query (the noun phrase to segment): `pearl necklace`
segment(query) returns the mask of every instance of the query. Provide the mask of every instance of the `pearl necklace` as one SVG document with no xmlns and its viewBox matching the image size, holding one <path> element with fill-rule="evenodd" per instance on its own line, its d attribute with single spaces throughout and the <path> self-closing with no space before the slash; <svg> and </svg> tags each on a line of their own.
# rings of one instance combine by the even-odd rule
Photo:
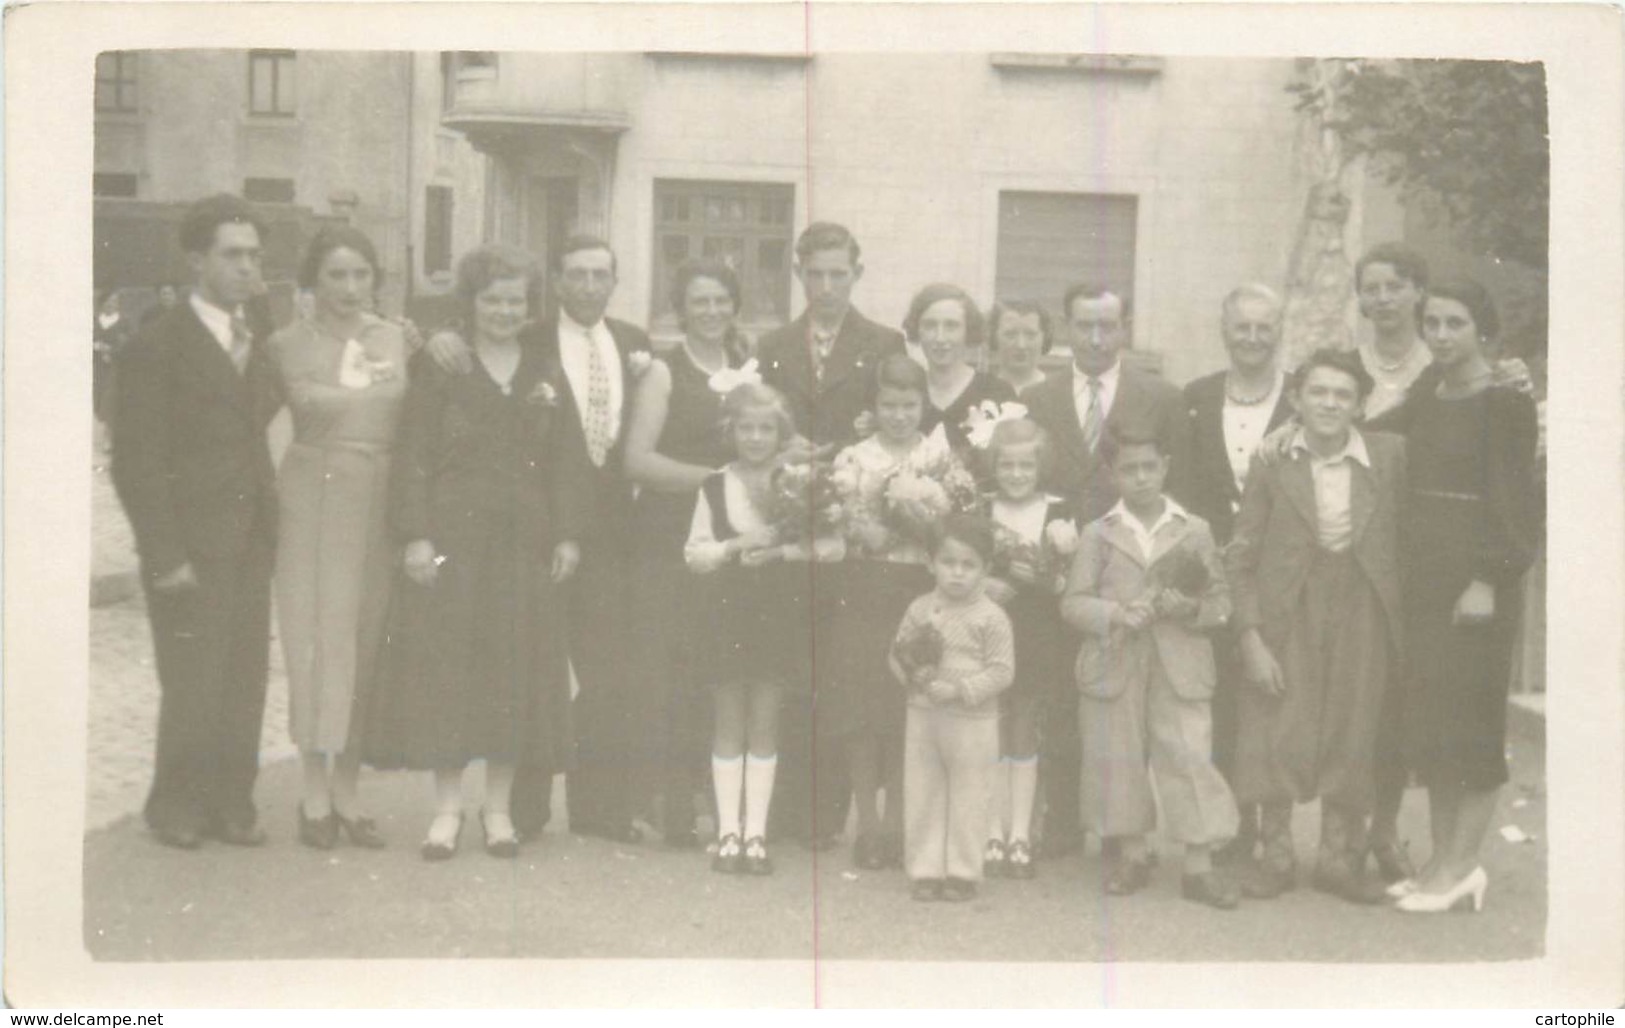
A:
<svg viewBox="0 0 1625 1028">
<path fill-rule="evenodd" d="M 1276 386 L 1273 382 L 1264 391 L 1253 397 L 1238 396 L 1234 390 L 1231 378 L 1227 375 L 1225 382 L 1225 392 L 1227 400 L 1237 406 L 1251 407 L 1261 404 L 1274 393 Z"/>
</svg>

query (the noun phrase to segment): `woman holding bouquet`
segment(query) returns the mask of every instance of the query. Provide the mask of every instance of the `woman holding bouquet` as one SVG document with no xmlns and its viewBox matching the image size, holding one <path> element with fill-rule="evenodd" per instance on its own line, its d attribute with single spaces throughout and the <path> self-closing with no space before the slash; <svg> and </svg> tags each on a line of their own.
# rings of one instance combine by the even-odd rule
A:
<svg viewBox="0 0 1625 1028">
<path fill-rule="evenodd" d="M 954 452 L 964 454 L 970 449 L 964 424 L 970 411 L 987 401 L 998 403 L 1016 400 L 1016 392 L 1007 382 L 977 370 L 968 360 L 969 351 L 983 344 L 984 318 L 967 292 L 957 286 L 939 283 L 926 286 L 913 299 L 903 325 L 907 337 L 920 345 L 925 358 L 927 389 L 920 431 L 928 434 L 941 425 Z"/>
<path fill-rule="evenodd" d="M 320 849 L 332 849 L 342 834 L 353 844 L 374 849 L 384 844 L 372 819 L 362 814 L 357 794 L 362 687 L 370 682 L 383 637 L 394 562 L 388 529 L 390 460 L 406 390 L 405 362 L 408 350 L 401 328 L 370 313 L 380 274 L 376 251 L 367 236 L 350 226 L 333 226 L 316 233 L 300 267 L 299 284 L 313 293 L 314 317 L 297 320 L 271 337 L 270 348 L 293 416 L 294 437 L 279 468 L 279 539 L 275 583 L 279 629 L 289 681 L 291 735 L 301 751 L 305 793 L 297 815 L 299 842 Z"/>
<path fill-rule="evenodd" d="M 660 353 L 635 385 L 623 464 L 628 478 L 640 488 L 633 507 L 633 568 L 636 584 L 628 623 L 635 627 L 633 660 L 652 692 L 643 753 L 648 755 L 642 776 L 646 796 L 663 790 L 661 829 L 669 846 L 697 846 L 695 796 L 701 785 L 705 746 L 703 698 L 692 691 L 691 644 L 697 638 L 684 553 L 698 494 L 705 480 L 735 456 L 735 446 L 723 428 L 723 397 L 751 374 L 740 372 L 748 350 L 734 323 L 741 297 L 738 277 L 726 264 L 708 258 L 682 263 L 674 277 L 671 300 L 686 334 L 682 344 Z"/>
<path fill-rule="evenodd" d="M 712 778 L 718 816 L 718 845 L 711 867 L 721 873 L 769 874 L 773 870 L 766 843 L 767 822 L 777 766 L 777 731 L 782 689 L 806 682 L 810 579 L 805 563 L 810 559 L 839 560 L 845 548 L 839 536 L 819 532 L 812 465 L 778 466 L 778 457 L 795 434 L 791 412 L 782 395 L 764 384 L 746 383 L 733 388 L 724 401 L 724 426 L 736 449 L 736 460 L 703 480 L 683 555 L 689 567 L 708 583 L 697 603 L 703 645 L 696 654 L 695 679 L 711 686 L 714 706 Z"/>
<path fill-rule="evenodd" d="M 1078 532 L 1060 501 L 1037 490 L 1050 449 L 1047 432 L 1030 419 L 1020 418 L 997 421 L 983 451 L 997 489 L 986 508 L 995 533 L 995 553 L 985 593 L 1006 610 L 1014 629 L 1015 677 L 1012 687 L 1001 698 L 1000 765 L 995 779 L 992 817 L 984 854 L 985 873 L 1027 879 L 1035 874 L 1030 832 L 1038 778 L 1039 728 L 1044 698 L 1066 672 L 1063 655 L 1066 634 L 1058 611 L 1058 594 L 1065 581 L 1066 562 L 1076 547 Z"/>
<path fill-rule="evenodd" d="M 905 696 L 891 679 L 887 656 L 895 630 L 910 602 L 933 587 L 928 565 L 928 539 L 935 520 L 948 511 L 912 503 L 905 485 L 930 493 L 928 478 L 958 466 L 941 431 L 925 435 L 920 429 L 927 401 L 927 373 L 909 357 L 899 354 L 886 358 L 879 367 L 874 407 L 876 434 L 840 452 L 832 472 L 842 503 L 847 550 L 834 611 L 817 647 L 817 712 L 820 759 L 845 759 L 856 803 L 858 824 L 853 861 L 869 870 L 900 863 L 902 848 L 902 754 Z M 886 799 L 883 818 L 878 796 L 884 789 Z M 974 499 L 973 483 L 966 490 Z"/>
<path fill-rule="evenodd" d="M 570 695 L 559 588 L 579 563 L 576 540 L 586 525 L 589 466 L 577 419 L 562 404 L 566 387 L 556 353 L 521 342 L 520 331 L 538 299 L 539 271 L 525 252 L 495 245 L 478 248 L 460 260 L 455 278 L 466 324 L 473 326 L 474 372 L 453 374 L 420 357 L 413 364 L 391 483 L 391 514 L 397 537 L 404 540 L 405 582 L 398 586 L 379 686 L 370 703 L 366 750 L 374 766 L 433 770 L 437 809 L 420 851 L 427 860 L 445 860 L 456 852 L 462 827 L 461 776 L 468 762 L 486 761 L 486 791 L 480 820 L 485 847 L 493 857 L 515 857 L 519 843 L 508 804 L 518 762 L 551 772 L 565 770 L 571 754 Z"/>
</svg>

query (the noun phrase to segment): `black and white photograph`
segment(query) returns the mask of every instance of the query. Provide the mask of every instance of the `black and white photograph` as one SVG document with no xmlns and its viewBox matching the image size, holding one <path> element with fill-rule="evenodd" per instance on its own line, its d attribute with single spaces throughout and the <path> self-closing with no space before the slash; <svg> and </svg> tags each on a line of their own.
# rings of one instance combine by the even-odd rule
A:
<svg viewBox="0 0 1625 1028">
<path fill-rule="evenodd" d="M 7 852 L 27 848 L 24 790 L 78 834 L 62 935 L 90 974 L 156 975 L 140 994 L 176 1007 L 209 993 L 211 963 L 247 980 L 286 961 L 325 967 L 372 1005 L 420 1004 L 428 979 L 377 995 L 396 967 L 479 961 L 664 969 L 672 991 L 618 996 L 609 976 L 595 1005 L 1157 1005 L 1152 967 L 1237 979 L 1203 986 L 1212 1005 L 1477 1005 L 1467 983 L 1557 965 L 1588 932 L 1621 940 L 1620 782 L 1587 779 L 1583 737 L 1619 739 L 1618 585 L 1560 596 L 1601 524 L 1617 557 L 1618 411 L 1574 428 L 1576 319 L 1554 243 L 1558 126 L 1574 74 L 1544 46 L 1476 50 L 1409 28 L 1402 48 L 1313 38 L 1260 50 L 1109 28 L 1106 15 L 964 6 L 911 47 L 881 33 L 932 22 L 907 4 L 832 12 L 827 47 L 812 3 L 803 30 L 706 34 L 730 12 L 691 4 L 617 36 L 584 7 L 506 36 L 402 5 L 417 41 L 258 28 L 212 45 L 101 30 L 82 61 L 88 102 L 64 115 L 90 179 L 56 185 L 89 230 L 48 244 L 75 285 L 52 360 L 75 364 L 49 465 L 87 483 L 71 522 L 26 531 L 89 554 L 54 572 L 80 611 L 54 627 L 82 684 L 47 758 L 83 767 L 61 779 L 13 743 L 17 672 L 8 658 Z M 1619 978 L 1568 963 L 1545 978 L 1554 1003 L 1597 1002 Z M 1567 439 L 1569 506 L 1548 496 L 1548 438 Z M 1567 576 L 1548 557 L 1548 511 L 1567 520 Z M 495 1002 L 472 985 L 444 985 L 433 1005 Z M 1024 995 L 1004 966 L 1036 968 L 1054 993 Z M 386 961 L 383 981 L 345 983 L 347 961 Z M 1580 879 L 1607 891 L 1586 914 L 1565 910 Z M 1395 996 L 1355 984 L 1399 965 Z M 8 409 L 23 385 L 8 330 Z M 884 967 L 908 966 L 910 988 L 887 992 Z M 1559 623 L 1589 603 L 1601 629 Z M 1620 403 L 1617 382 L 1575 403 Z M 539 984 L 516 1005 L 551 1005 Z"/>
</svg>

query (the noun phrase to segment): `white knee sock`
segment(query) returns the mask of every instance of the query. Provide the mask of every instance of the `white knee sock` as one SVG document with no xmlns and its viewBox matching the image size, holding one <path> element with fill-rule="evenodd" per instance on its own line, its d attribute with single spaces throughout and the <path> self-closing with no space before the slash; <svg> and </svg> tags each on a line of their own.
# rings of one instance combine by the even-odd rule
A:
<svg viewBox="0 0 1625 1028">
<path fill-rule="evenodd" d="M 992 801 L 989 806 L 990 820 L 988 835 L 989 840 L 1005 841 L 1007 831 L 1011 825 L 1011 763 L 1009 758 L 1001 758 L 995 766 L 992 778 Z"/>
<path fill-rule="evenodd" d="M 745 793 L 745 826 L 744 837 L 748 839 L 765 835 L 777 764 L 777 754 L 761 757 L 747 753 L 744 765 Z"/>
<path fill-rule="evenodd" d="M 1011 820 L 1010 840 L 1029 841 L 1037 786 L 1038 758 L 1010 759 L 1008 766 L 1010 770 Z"/>
<path fill-rule="evenodd" d="M 718 813 L 718 838 L 740 834 L 740 803 L 744 782 L 745 761 L 743 756 L 728 758 L 713 755 L 712 764 L 714 790 Z"/>
</svg>

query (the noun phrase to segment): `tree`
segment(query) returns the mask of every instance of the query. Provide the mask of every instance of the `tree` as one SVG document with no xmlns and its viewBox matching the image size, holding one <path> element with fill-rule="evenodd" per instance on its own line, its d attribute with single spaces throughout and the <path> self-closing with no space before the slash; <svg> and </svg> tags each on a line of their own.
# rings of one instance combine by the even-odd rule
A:
<svg viewBox="0 0 1625 1028">
<path fill-rule="evenodd" d="M 1454 60 L 1352 61 L 1340 62 L 1348 72 L 1339 83 L 1337 102 L 1325 108 L 1324 125 L 1338 136 L 1344 160 L 1368 156 L 1368 173 L 1400 189 L 1403 197 L 1446 217 L 1465 246 L 1486 255 L 1542 270 L 1547 267 L 1550 175 L 1546 83 L 1542 64 Z M 1288 88 L 1299 97 L 1300 110 L 1324 107 L 1313 76 Z"/>
</svg>

